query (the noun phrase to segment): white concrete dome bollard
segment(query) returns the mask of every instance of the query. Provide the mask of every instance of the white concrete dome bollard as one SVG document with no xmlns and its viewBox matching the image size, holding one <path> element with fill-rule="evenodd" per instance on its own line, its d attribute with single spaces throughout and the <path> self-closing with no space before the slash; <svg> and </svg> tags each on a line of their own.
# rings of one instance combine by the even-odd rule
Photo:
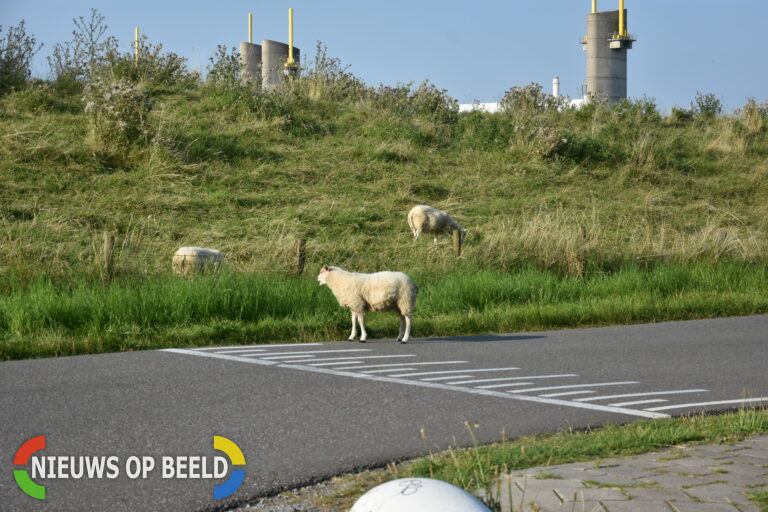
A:
<svg viewBox="0 0 768 512">
<path fill-rule="evenodd" d="M 462 489 L 442 481 L 426 478 L 407 478 L 387 482 L 368 491 L 355 503 L 349 512 L 491 512 L 490 509 L 469 493 Z"/>
</svg>

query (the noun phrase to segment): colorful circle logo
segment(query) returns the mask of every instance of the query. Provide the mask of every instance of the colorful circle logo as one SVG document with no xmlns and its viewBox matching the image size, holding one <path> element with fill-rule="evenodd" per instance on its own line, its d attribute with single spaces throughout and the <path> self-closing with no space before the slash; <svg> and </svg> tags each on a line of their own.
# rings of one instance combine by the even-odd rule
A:
<svg viewBox="0 0 768 512">
<path fill-rule="evenodd" d="M 242 452 L 237 445 L 228 439 L 220 436 L 214 436 L 214 449 L 223 451 L 229 458 L 233 465 L 245 465 L 245 460 Z M 214 487 L 214 499 L 221 499 L 229 496 L 235 492 L 243 482 L 245 474 L 245 470 L 233 470 L 228 480 L 222 484 Z"/>
<path fill-rule="evenodd" d="M 45 487 L 34 483 L 29 476 L 27 470 L 14 470 L 14 477 L 21 490 L 33 498 L 45 500 Z M 14 465 L 26 465 L 30 457 L 34 452 L 45 449 L 45 436 L 37 436 L 24 443 L 17 452 L 14 459 Z"/>
</svg>

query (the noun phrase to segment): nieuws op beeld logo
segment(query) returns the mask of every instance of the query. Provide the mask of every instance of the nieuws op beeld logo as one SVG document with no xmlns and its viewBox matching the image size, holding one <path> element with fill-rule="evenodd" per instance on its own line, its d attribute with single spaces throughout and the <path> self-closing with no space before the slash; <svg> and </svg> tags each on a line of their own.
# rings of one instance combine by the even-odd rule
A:
<svg viewBox="0 0 768 512">
<path fill-rule="evenodd" d="M 46 499 L 46 487 L 37 483 L 32 479 L 83 479 L 115 479 L 123 473 L 130 479 L 145 479 L 158 467 L 162 479 L 216 479 L 225 477 L 229 469 L 229 464 L 224 457 L 217 456 L 210 459 L 203 456 L 162 456 L 158 465 L 155 457 L 147 456 L 131 456 L 122 462 L 118 456 L 46 456 L 36 453 L 46 448 L 45 436 L 37 436 L 24 443 L 17 452 L 14 458 L 14 466 L 28 466 L 31 457 L 31 471 L 26 469 L 14 469 L 14 477 L 21 490 L 31 497 L 42 500 Z M 233 469 L 229 477 L 224 483 L 214 486 L 213 499 L 221 499 L 230 496 L 241 486 L 245 476 L 245 458 L 239 447 L 229 439 L 219 436 L 214 436 L 214 449 L 224 452 L 233 466 L 242 466 L 242 469 Z"/>
</svg>

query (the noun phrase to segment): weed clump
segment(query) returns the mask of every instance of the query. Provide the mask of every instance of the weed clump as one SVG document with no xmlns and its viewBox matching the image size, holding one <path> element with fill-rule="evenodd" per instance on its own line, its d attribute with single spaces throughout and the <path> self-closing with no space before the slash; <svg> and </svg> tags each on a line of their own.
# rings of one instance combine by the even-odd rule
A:
<svg viewBox="0 0 768 512">
<path fill-rule="evenodd" d="M 148 90 L 141 90 L 135 85 L 124 80 L 109 82 L 99 80 L 85 85 L 83 97 L 84 111 L 88 118 L 91 142 L 95 151 L 122 157 L 131 147 L 147 145 L 152 139 L 153 134 L 149 118 L 153 105 Z"/>
<path fill-rule="evenodd" d="M 17 26 L 7 26 L 3 36 L 3 26 L 0 24 L 0 95 L 10 90 L 24 87 L 31 76 L 31 63 L 33 56 L 42 48 L 42 42 L 38 45 L 35 37 L 26 33 L 25 21 L 21 20 Z"/>
</svg>

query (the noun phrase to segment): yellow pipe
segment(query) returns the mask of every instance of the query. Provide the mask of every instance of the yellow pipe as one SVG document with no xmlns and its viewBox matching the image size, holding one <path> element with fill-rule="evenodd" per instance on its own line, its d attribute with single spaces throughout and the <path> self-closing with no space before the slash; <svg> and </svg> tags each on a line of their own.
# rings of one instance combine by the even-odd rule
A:
<svg viewBox="0 0 768 512">
<path fill-rule="evenodd" d="M 619 28 L 618 32 L 620 37 L 626 37 L 626 27 L 624 9 L 624 0 L 619 0 Z"/>
<path fill-rule="evenodd" d="M 597 13 L 597 0 L 592 0 L 592 14 Z"/>
<path fill-rule="evenodd" d="M 134 59 L 136 63 L 138 62 L 139 54 L 139 28 L 135 26 L 135 52 Z"/>
<path fill-rule="evenodd" d="M 293 51 L 293 8 L 289 8 L 288 12 L 289 16 L 289 56 L 286 64 L 290 65 L 294 64 Z"/>
<path fill-rule="evenodd" d="M 248 13 L 248 42 L 252 44 L 252 13 Z"/>
</svg>

